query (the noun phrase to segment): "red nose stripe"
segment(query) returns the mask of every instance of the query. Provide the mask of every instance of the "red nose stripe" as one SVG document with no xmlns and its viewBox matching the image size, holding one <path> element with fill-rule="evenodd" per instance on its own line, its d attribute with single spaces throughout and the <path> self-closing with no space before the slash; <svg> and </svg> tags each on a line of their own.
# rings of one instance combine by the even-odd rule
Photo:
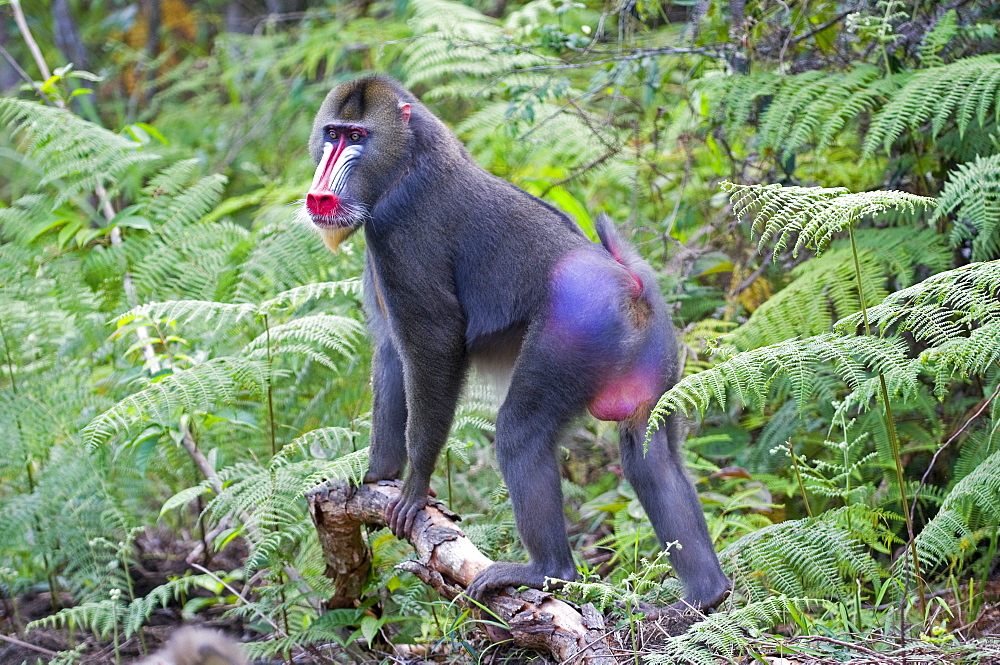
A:
<svg viewBox="0 0 1000 665">
<path fill-rule="evenodd" d="M 331 192 L 325 193 L 308 193 L 306 202 L 308 210 L 311 214 L 321 216 L 332 216 L 336 211 L 339 204 L 339 197 Z"/>
<path fill-rule="evenodd" d="M 337 145 L 325 144 L 323 155 L 315 173 L 314 178 L 306 199 L 307 209 L 312 215 L 323 216 L 332 216 L 336 211 L 339 205 L 339 197 L 328 188 L 331 176 L 335 166 L 345 146 L 345 138 L 341 137 Z"/>
</svg>

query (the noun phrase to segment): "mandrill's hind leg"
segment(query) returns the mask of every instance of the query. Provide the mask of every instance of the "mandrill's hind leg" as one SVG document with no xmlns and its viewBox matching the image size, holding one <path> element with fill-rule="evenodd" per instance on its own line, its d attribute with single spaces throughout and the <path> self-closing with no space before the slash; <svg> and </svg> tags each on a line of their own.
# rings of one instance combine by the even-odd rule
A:
<svg viewBox="0 0 1000 665">
<path fill-rule="evenodd" d="M 558 436 L 571 419 L 579 414 L 585 405 L 580 396 L 586 394 L 586 368 L 567 361 L 564 355 L 526 342 L 511 379 L 510 387 L 497 419 L 495 448 L 498 465 L 508 489 L 521 542 L 530 555 L 529 563 L 498 562 L 481 572 L 468 587 L 467 595 L 480 602 L 489 592 L 508 586 L 545 587 L 546 579 L 575 580 L 577 572 L 567 537 L 560 474 L 556 454 Z"/>
<path fill-rule="evenodd" d="M 679 448 L 679 441 L 670 419 L 653 432 L 648 449 L 644 455 L 644 446 L 648 411 L 637 413 L 636 418 L 620 423 L 620 441 L 622 465 L 626 477 L 632 485 L 650 520 L 661 544 L 679 543 L 670 548 L 670 562 L 684 585 L 684 600 L 675 607 L 679 609 L 689 606 L 704 610 L 714 607 L 724 599 L 732 585 L 721 569 L 707 527 L 699 498 L 685 471 Z"/>
</svg>

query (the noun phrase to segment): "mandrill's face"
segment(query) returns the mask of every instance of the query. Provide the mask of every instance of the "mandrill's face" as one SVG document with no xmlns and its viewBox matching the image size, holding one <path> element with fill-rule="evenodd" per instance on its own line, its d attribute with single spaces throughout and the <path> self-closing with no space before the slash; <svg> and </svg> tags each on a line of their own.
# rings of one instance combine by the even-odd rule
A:
<svg viewBox="0 0 1000 665">
<path fill-rule="evenodd" d="M 306 200 L 306 211 L 328 246 L 333 250 L 364 223 L 372 208 L 389 186 L 402 163 L 408 136 L 410 105 L 401 101 L 390 83 L 381 78 L 369 77 L 343 84 L 333 89 L 323 103 L 315 119 L 310 145 L 311 151 L 318 164 Z"/>
</svg>

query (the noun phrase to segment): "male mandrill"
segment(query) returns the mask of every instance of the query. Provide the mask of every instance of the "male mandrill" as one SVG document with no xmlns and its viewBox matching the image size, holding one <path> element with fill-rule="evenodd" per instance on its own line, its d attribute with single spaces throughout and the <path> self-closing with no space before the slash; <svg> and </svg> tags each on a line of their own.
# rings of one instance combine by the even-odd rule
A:
<svg viewBox="0 0 1000 665">
<path fill-rule="evenodd" d="M 451 131 L 396 80 L 373 75 L 337 86 L 328 94 L 315 119 L 309 150 L 318 164 L 306 201 L 308 214 L 330 249 L 363 225 L 367 247 L 363 279 L 366 311 L 375 346 L 373 366 L 373 425 L 367 482 L 398 478 L 409 465 L 401 496 L 389 509 L 389 527 L 398 537 L 407 533 L 427 499 L 431 474 L 449 431 L 457 401 L 470 364 L 502 370 L 508 388 L 499 411 L 496 428 L 496 457 L 512 501 L 518 533 L 531 558 L 528 563 L 497 562 L 477 576 L 467 590 L 475 600 L 507 585 L 543 588 L 548 577 L 568 581 L 578 577 L 566 534 L 556 450 L 559 433 L 586 408 L 598 419 L 619 422 L 622 465 L 662 543 L 680 542 L 670 552 L 670 560 L 684 584 L 686 604 L 706 609 L 717 605 L 731 587 L 716 557 L 698 498 L 682 466 L 673 422 L 654 431 L 648 452 L 642 452 L 649 413 L 676 376 L 676 341 L 653 271 L 620 237 L 606 217 L 597 222 L 600 244 L 592 243 L 564 213 L 480 168 Z"/>
</svg>

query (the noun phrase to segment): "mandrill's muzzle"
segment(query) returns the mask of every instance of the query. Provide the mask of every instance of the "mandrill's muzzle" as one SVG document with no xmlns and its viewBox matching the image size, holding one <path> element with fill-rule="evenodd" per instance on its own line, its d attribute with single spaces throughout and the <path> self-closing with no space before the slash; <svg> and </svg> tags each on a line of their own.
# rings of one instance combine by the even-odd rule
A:
<svg viewBox="0 0 1000 665">
<path fill-rule="evenodd" d="M 331 250 L 336 250 L 340 243 L 359 226 L 363 218 L 359 213 L 358 204 L 353 205 L 343 194 L 352 166 L 361 153 L 361 147 L 357 145 L 346 145 L 343 138 L 336 144 L 329 142 L 324 145 L 323 152 L 306 198 L 306 209 L 312 221 L 318 228 L 324 241 Z"/>
<path fill-rule="evenodd" d="M 339 197 L 332 192 L 310 191 L 307 196 L 306 203 L 307 209 L 312 217 L 331 217 L 335 215 L 340 203 Z"/>
</svg>

